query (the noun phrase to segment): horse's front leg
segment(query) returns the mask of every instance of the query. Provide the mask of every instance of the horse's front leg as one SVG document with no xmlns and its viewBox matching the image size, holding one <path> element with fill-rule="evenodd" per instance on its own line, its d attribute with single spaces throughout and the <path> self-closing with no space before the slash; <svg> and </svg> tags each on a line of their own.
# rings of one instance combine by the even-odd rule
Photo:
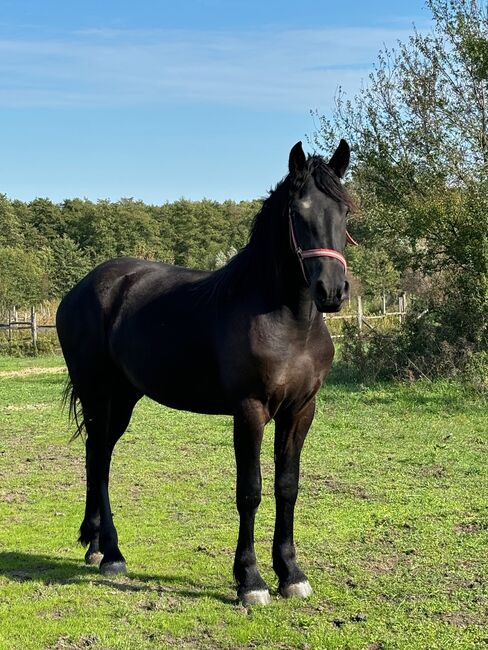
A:
<svg viewBox="0 0 488 650">
<path fill-rule="evenodd" d="M 236 503 L 240 518 L 239 533 L 234 564 L 234 574 L 237 584 L 237 595 L 244 605 L 261 604 L 266 604 L 270 602 L 268 587 L 258 572 L 254 547 L 254 531 L 255 515 L 261 500 L 261 484 L 260 453 L 264 427 L 267 418 L 262 404 L 254 400 L 247 400 L 242 403 L 234 417 L 234 443 L 237 473 L 236 488 Z"/>
<path fill-rule="evenodd" d="M 293 536 L 294 512 L 298 492 L 300 457 L 304 441 L 313 419 L 315 408 L 315 398 L 299 412 L 288 411 L 280 412 L 275 418 L 275 483 L 276 519 L 273 546 L 273 567 L 279 579 L 279 589 L 282 596 L 287 597 L 296 596 L 305 598 L 309 596 L 312 592 L 309 582 L 297 563 Z"/>
</svg>

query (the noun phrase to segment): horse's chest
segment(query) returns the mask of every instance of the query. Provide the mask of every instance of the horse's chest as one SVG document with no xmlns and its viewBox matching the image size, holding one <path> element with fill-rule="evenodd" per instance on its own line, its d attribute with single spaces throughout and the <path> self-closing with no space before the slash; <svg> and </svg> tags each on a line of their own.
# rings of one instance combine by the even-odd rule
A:
<svg viewBox="0 0 488 650">
<path fill-rule="evenodd" d="M 331 365 L 333 354 L 333 346 L 327 330 L 318 329 L 309 336 L 291 335 L 284 336 L 282 332 L 277 328 L 265 331 L 261 328 L 256 330 L 251 338 L 247 363 L 252 364 L 259 374 L 265 395 L 270 399 L 277 402 L 287 399 L 300 399 L 305 395 L 310 395 L 316 392 L 322 383 Z"/>
<path fill-rule="evenodd" d="M 273 393 L 308 393 L 313 390 L 317 383 L 321 383 L 325 374 L 325 366 L 308 351 L 300 350 L 291 350 L 289 354 L 283 355 L 280 359 L 275 359 L 273 363 L 266 362 L 267 372 L 263 375 L 269 391 Z"/>
</svg>

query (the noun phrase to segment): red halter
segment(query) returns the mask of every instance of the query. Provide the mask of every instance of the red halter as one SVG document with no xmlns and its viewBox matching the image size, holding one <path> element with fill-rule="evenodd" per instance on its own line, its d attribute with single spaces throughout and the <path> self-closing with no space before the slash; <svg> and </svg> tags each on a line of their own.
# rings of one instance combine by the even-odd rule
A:
<svg viewBox="0 0 488 650">
<path fill-rule="evenodd" d="M 353 238 L 347 230 L 346 231 L 346 242 L 354 246 L 358 246 L 359 245 L 357 241 Z"/>
<path fill-rule="evenodd" d="M 302 250 L 298 243 L 294 230 L 291 212 L 289 210 L 289 224 L 290 240 L 294 251 L 298 258 L 305 281 L 309 284 L 305 270 L 303 260 L 307 258 L 318 257 L 328 257 L 336 259 L 343 265 L 345 273 L 347 270 L 347 263 L 345 257 L 338 251 L 334 249 L 326 249 L 322 248 Z M 356 241 L 355 241 L 346 229 L 346 241 L 353 245 L 358 245 Z"/>
</svg>

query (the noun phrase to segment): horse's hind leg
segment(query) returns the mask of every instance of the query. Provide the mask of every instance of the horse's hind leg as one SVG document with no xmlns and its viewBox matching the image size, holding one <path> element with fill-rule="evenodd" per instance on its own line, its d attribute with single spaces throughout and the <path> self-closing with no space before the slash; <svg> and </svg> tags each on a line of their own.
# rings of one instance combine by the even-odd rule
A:
<svg viewBox="0 0 488 650">
<path fill-rule="evenodd" d="M 78 541 L 84 546 L 89 545 L 85 555 L 85 562 L 88 564 L 100 564 L 103 557 L 100 551 L 99 542 L 100 517 L 99 500 L 99 494 L 96 486 L 95 475 L 92 468 L 93 464 L 93 444 L 91 440 L 87 438 L 86 443 L 86 482 L 87 486 L 86 495 L 85 515 L 80 527 L 80 531 Z"/>
<path fill-rule="evenodd" d="M 237 469 L 236 496 L 237 507 L 240 517 L 239 533 L 234 565 L 234 573 L 237 584 L 237 592 L 239 599 L 246 605 L 259 604 L 266 604 L 270 602 L 268 587 L 258 572 L 254 547 L 254 523 L 257 510 L 261 500 L 261 486 L 260 453 L 264 426 L 266 418 L 260 403 L 247 400 L 234 418 L 234 443 Z"/>
<path fill-rule="evenodd" d="M 79 541 L 84 544 L 90 544 L 84 560 L 92 565 L 101 561 L 100 569 L 102 573 L 115 573 L 125 571 L 125 561 L 118 547 L 117 533 L 113 522 L 108 491 L 109 472 L 112 452 L 116 443 L 128 426 L 134 406 L 140 396 L 129 390 L 118 386 L 112 397 L 94 400 L 82 400 L 87 437 L 86 446 L 86 469 L 87 487 L 85 517 L 81 525 Z"/>
<path fill-rule="evenodd" d="M 275 418 L 276 427 L 275 432 L 275 483 L 276 517 L 273 547 L 273 567 L 278 576 L 280 593 L 285 597 L 296 596 L 305 598 L 313 592 L 305 575 L 299 567 L 296 560 L 293 532 L 294 520 L 294 512 L 298 491 L 300 456 L 304 441 L 313 419 L 315 407 L 315 400 L 311 400 L 299 413 L 286 412 L 278 414 Z"/>
<path fill-rule="evenodd" d="M 86 480 L 87 484 L 86 497 L 85 515 L 80 528 L 79 542 L 84 545 L 89 545 L 85 557 L 85 563 L 99 565 L 103 558 L 100 548 L 99 534 L 100 530 L 100 488 L 97 476 L 98 472 L 99 454 L 93 437 L 87 437 L 86 446 Z M 109 463 L 113 449 L 117 441 L 125 431 L 129 423 L 134 405 L 137 399 L 127 394 L 127 399 L 121 399 L 111 400 L 108 428 L 108 451 L 110 455 Z"/>
</svg>

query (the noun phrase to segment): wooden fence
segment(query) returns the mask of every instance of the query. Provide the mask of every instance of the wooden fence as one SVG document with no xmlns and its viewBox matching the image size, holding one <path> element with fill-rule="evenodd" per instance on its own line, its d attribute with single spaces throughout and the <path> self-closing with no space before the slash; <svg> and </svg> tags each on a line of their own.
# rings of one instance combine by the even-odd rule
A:
<svg viewBox="0 0 488 650">
<path fill-rule="evenodd" d="M 323 314 L 327 324 L 335 321 L 356 320 L 359 331 L 362 332 L 365 327 L 370 330 L 375 331 L 377 330 L 369 321 L 394 318 L 398 318 L 399 323 L 403 324 L 405 320 L 407 312 L 407 296 L 403 292 L 398 298 L 398 310 L 392 311 L 387 311 L 387 302 L 385 294 L 382 297 L 382 309 L 381 313 L 365 314 L 363 307 L 363 300 L 361 296 L 358 296 L 352 300 L 356 303 L 356 309 L 346 314 L 332 315 Z M 344 334 L 333 334 L 331 338 L 342 338 Z"/>
<path fill-rule="evenodd" d="M 407 297 L 404 292 L 398 298 L 398 310 L 388 311 L 386 296 L 382 296 L 382 306 L 381 313 L 366 314 L 363 305 L 363 300 L 361 296 L 351 299 L 347 313 L 335 315 L 324 315 L 326 322 L 331 324 L 336 321 L 356 320 L 359 331 L 363 331 L 365 328 L 373 331 L 377 330 L 370 321 L 385 319 L 397 318 L 400 324 L 404 322 L 407 312 Z M 0 330 L 7 330 L 8 348 L 12 348 L 14 332 L 21 330 L 29 330 L 33 353 L 37 355 L 38 347 L 38 336 L 39 332 L 54 330 L 55 324 L 47 324 L 42 319 L 42 324 L 38 324 L 38 315 L 35 307 L 31 307 L 30 312 L 23 314 L 23 318 L 19 318 L 16 308 L 8 310 L 6 322 L 0 324 Z M 332 334 L 332 338 L 342 338 L 344 334 Z"/>
<path fill-rule="evenodd" d="M 29 330 L 32 346 L 33 353 L 37 356 L 38 348 L 38 332 L 53 330 L 56 326 L 53 324 L 46 324 L 38 325 L 37 313 L 36 308 L 32 306 L 28 315 L 24 315 L 23 319 L 19 319 L 17 311 L 15 308 L 7 311 L 7 321 L 4 323 L 0 323 L 0 330 L 6 330 L 7 332 L 8 343 L 9 351 L 12 347 L 13 339 L 13 335 L 15 331 L 24 330 Z"/>
</svg>

